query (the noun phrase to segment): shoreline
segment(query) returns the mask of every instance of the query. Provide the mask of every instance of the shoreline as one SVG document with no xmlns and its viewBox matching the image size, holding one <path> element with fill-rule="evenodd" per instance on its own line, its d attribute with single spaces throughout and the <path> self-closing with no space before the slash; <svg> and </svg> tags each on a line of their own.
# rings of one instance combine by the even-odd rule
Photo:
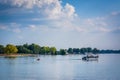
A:
<svg viewBox="0 0 120 80">
<path fill-rule="evenodd" d="M 0 56 L 5 57 L 18 57 L 29 56 L 34 57 L 38 55 L 36 54 L 28 54 L 23 53 L 19 54 L 0 54 Z"/>
<path fill-rule="evenodd" d="M 4 53 L 0 54 L 0 57 L 35 57 L 39 55 L 42 55 L 40 54 L 29 54 L 21 53 L 17 54 L 19 53 L 15 54 L 2 54 Z M 66 54 L 69 55 L 85 55 L 83 54 Z M 105 54 L 120 54 L 120 53 L 104 53 Z M 99 53 L 99 55 L 103 54 L 103 53 Z M 63 56 L 63 55 L 62 54 L 62 56 Z"/>
</svg>

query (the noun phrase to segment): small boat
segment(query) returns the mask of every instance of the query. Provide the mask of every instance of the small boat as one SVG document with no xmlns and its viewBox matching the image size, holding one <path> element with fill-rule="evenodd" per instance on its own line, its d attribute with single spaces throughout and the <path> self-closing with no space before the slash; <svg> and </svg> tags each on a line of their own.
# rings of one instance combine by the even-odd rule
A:
<svg viewBox="0 0 120 80">
<path fill-rule="evenodd" d="M 99 57 L 98 54 L 96 54 L 88 53 L 87 55 L 82 58 L 82 60 L 90 61 L 94 61 L 98 60 Z"/>
<path fill-rule="evenodd" d="M 41 58 L 37 58 L 37 61 L 41 60 L 39 59 Z"/>
</svg>

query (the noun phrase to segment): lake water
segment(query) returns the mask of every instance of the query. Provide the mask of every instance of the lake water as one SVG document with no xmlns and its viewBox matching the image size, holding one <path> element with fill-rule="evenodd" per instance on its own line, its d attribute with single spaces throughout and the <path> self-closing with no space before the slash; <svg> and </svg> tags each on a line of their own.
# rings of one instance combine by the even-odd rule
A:
<svg viewBox="0 0 120 80">
<path fill-rule="evenodd" d="M 61 55 L 53 56 L 46 56 L 40 55 L 40 61 L 36 61 L 37 57 L 18 57 L 14 59 L 4 58 L 5 57 L 0 57 L 0 80 L 120 80 L 120 54 L 100 54 L 99 57 L 98 61 L 82 61 L 81 59 L 82 55 L 73 55 L 59 56 Z"/>
</svg>

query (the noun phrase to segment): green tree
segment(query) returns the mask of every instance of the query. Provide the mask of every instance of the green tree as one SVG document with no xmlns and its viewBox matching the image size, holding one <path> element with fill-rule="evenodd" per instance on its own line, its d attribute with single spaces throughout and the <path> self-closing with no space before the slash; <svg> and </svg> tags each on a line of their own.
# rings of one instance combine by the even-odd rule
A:
<svg viewBox="0 0 120 80">
<path fill-rule="evenodd" d="M 32 53 L 32 51 L 21 45 L 20 46 L 16 46 L 18 50 L 18 53 Z"/>
<path fill-rule="evenodd" d="M 91 51 L 95 54 L 99 52 L 100 51 L 96 48 L 95 48 Z"/>
<path fill-rule="evenodd" d="M 0 45 L 0 53 L 4 53 L 4 46 L 2 45 Z"/>
<path fill-rule="evenodd" d="M 28 49 L 29 49 L 35 54 L 39 54 L 40 52 L 40 46 L 36 44 L 32 44 L 30 45 L 29 45 Z"/>
<path fill-rule="evenodd" d="M 50 49 L 47 45 L 45 48 L 46 53 L 49 54 L 50 54 Z"/>
<path fill-rule="evenodd" d="M 65 55 L 66 53 L 67 52 L 63 49 L 60 49 L 60 53 L 61 55 Z"/>
<path fill-rule="evenodd" d="M 70 47 L 67 51 L 68 53 L 73 54 L 73 49 L 71 48 Z"/>
<path fill-rule="evenodd" d="M 29 46 L 27 42 L 26 44 L 23 45 L 23 47 L 27 48 L 28 50 Z"/>
<path fill-rule="evenodd" d="M 45 47 L 41 47 L 40 52 L 40 54 L 45 54 L 46 50 L 45 52 Z"/>
<path fill-rule="evenodd" d="M 87 53 L 87 49 L 85 48 L 81 48 L 80 51 L 80 53 L 85 54 L 86 51 Z"/>
<path fill-rule="evenodd" d="M 91 47 L 87 47 L 89 48 L 86 48 L 88 53 L 92 52 L 92 48 Z"/>
<path fill-rule="evenodd" d="M 78 54 L 80 51 L 80 49 L 78 48 L 73 48 L 73 52 L 76 54 Z"/>
<path fill-rule="evenodd" d="M 53 55 L 56 55 L 56 51 L 57 51 L 55 47 L 51 47 L 50 49 L 50 53 Z"/>
<path fill-rule="evenodd" d="M 10 54 L 17 53 L 18 50 L 17 47 L 11 44 L 8 44 L 5 48 L 4 50 L 6 54 Z"/>
</svg>

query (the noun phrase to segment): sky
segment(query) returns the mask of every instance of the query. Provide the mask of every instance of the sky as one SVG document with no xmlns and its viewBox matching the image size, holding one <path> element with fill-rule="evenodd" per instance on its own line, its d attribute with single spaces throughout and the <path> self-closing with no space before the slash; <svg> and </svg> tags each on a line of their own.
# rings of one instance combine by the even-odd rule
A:
<svg viewBox="0 0 120 80">
<path fill-rule="evenodd" d="M 120 49 L 120 0 L 0 0 L 0 44 L 4 45 L 8 44 L 21 45 L 27 43 L 29 44 L 34 43 L 38 44 L 41 46 L 54 46 L 58 49 L 63 48 L 70 48 L 68 47 L 75 48 L 90 47 L 95 48 L 95 47 L 99 49 Z"/>
</svg>

